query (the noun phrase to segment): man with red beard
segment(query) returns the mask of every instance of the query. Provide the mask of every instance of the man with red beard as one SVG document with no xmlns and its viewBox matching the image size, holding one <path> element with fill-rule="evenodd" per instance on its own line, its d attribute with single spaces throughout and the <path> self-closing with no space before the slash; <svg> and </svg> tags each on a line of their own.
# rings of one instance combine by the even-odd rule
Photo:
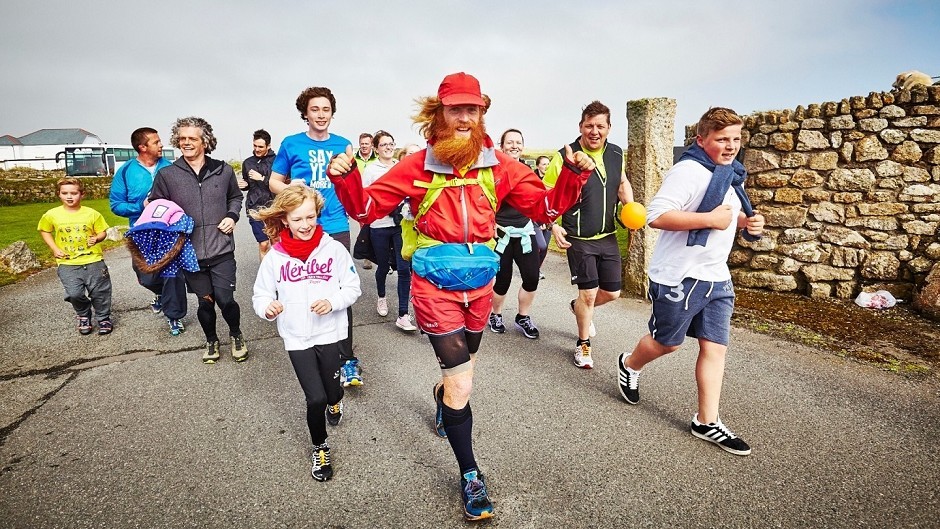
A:
<svg viewBox="0 0 940 529">
<path fill-rule="evenodd" d="M 549 223 L 574 204 L 596 164 L 588 155 L 565 147 L 566 159 L 556 186 L 548 191 L 529 167 L 496 150 L 485 130 L 483 115 L 488 107 L 476 78 L 463 72 L 445 76 L 436 96 L 419 99 L 420 111 L 414 118 L 430 147 L 404 159 L 364 190 L 351 147 L 333 159 L 327 171 L 339 198 L 349 215 L 364 225 L 388 214 L 407 198 L 416 217 L 417 249 L 412 258 L 412 298 L 417 324 L 428 335 L 442 371 L 442 381 L 435 385 L 433 394 L 437 407 L 436 425 L 438 434 L 448 438 L 459 465 L 465 517 L 469 520 L 489 519 L 494 514 L 482 474 L 479 470 L 472 449 L 472 413 L 469 405 L 475 359 L 492 304 L 493 282 L 500 260 L 492 250 L 495 227 L 495 211 L 504 201 L 538 223 Z"/>
</svg>

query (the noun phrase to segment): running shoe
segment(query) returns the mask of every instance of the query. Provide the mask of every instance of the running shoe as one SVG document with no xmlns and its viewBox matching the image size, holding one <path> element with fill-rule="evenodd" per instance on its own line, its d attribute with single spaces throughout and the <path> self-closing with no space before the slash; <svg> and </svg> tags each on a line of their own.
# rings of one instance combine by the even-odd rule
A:
<svg viewBox="0 0 940 529">
<path fill-rule="evenodd" d="M 323 444 L 314 446 L 312 461 L 311 475 L 316 480 L 322 482 L 326 481 L 332 478 L 333 474 L 331 459 L 330 447 L 324 442 Z"/>
<path fill-rule="evenodd" d="M 171 335 L 178 336 L 186 330 L 181 319 L 168 319 L 168 323 Z"/>
<path fill-rule="evenodd" d="M 396 319 L 396 326 L 400 329 L 407 332 L 413 332 L 417 330 L 417 327 L 413 324 L 412 319 L 410 314 L 405 314 Z"/>
<path fill-rule="evenodd" d="M 593 369 L 593 360 L 591 354 L 591 347 L 590 343 L 586 342 L 576 346 L 576 347 L 573 359 L 576 366 L 583 369 Z"/>
<path fill-rule="evenodd" d="M 87 335 L 91 334 L 93 330 L 90 317 L 84 317 L 78 316 L 78 330 L 81 335 Z"/>
<path fill-rule="evenodd" d="M 155 296 L 150 304 L 150 307 L 153 313 L 156 314 L 160 313 L 163 309 L 162 306 L 162 295 L 155 295 Z"/>
<path fill-rule="evenodd" d="M 638 380 L 640 372 L 625 366 L 626 359 L 632 354 L 621 353 L 618 358 L 618 369 L 619 375 L 618 380 L 620 393 L 627 403 L 634 405 L 639 403 Z"/>
<path fill-rule="evenodd" d="M 493 506 L 487 494 L 485 482 L 483 474 L 474 468 L 461 476 L 461 487 L 462 497 L 464 504 L 464 511 L 465 518 L 469 521 L 476 521 L 493 517 Z"/>
<path fill-rule="evenodd" d="M 98 335 L 106 335 L 110 334 L 113 330 L 113 326 L 112 322 L 108 317 L 98 322 Z"/>
<path fill-rule="evenodd" d="M 342 374 L 342 383 L 343 387 L 355 386 L 359 386 L 363 385 L 363 381 L 361 373 L 361 368 L 359 364 L 359 360 L 356 357 L 345 362 L 341 368 Z"/>
<path fill-rule="evenodd" d="M 517 314 L 515 318 L 515 325 L 524 335 L 526 337 L 530 339 L 539 339 L 539 330 L 534 324 L 529 315 L 521 316 Z"/>
<path fill-rule="evenodd" d="M 214 364 L 220 357 L 220 345 L 218 339 L 213 341 L 208 341 L 206 344 L 206 349 L 202 357 L 203 363 L 208 364 Z"/>
<path fill-rule="evenodd" d="M 715 444 L 726 451 L 739 456 L 746 456 L 751 453 L 751 449 L 748 444 L 739 438 L 718 419 L 714 423 L 704 424 L 699 422 L 697 412 L 693 417 L 690 429 L 692 435 Z"/>
<path fill-rule="evenodd" d="M 505 333 L 506 329 L 503 322 L 502 315 L 500 314 L 491 313 L 489 316 L 489 321 L 488 325 L 492 333 Z"/>
<path fill-rule="evenodd" d="M 386 298 L 378 298 L 377 303 L 377 307 L 376 309 L 378 314 L 383 317 L 388 315 L 388 306 Z"/>
<path fill-rule="evenodd" d="M 342 420 L 344 407 L 342 401 L 334 405 L 328 405 L 326 409 L 326 418 L 328 423 L 332 426 L 338 426 Z"/>
<path fill-rule="evenodd" d="M 438 435 L 443 438 L 447 438 L 447 433 L 444 427 L 443 420 L 443 386 L 441 382 L 435 384 L 433 391 L 433 397 L 436 405 L 435 424 L 435 430 Z"/>
<path fill-rule="evenodd" d="M 592 319 L 589 328 L 589 337 L 596 337 L 597 331 L 594 323 Z M 574 308 L 576 300 L 572 299 L 569 304 L 569 308 L 572 314 L 576 314 Z"/>
<path fill-rule="evenodd" d="M 231 351 L 234 362 L 244 362 L 248 357 L 248 350 L 242 334 L 231 337 Z"/>
</svg>

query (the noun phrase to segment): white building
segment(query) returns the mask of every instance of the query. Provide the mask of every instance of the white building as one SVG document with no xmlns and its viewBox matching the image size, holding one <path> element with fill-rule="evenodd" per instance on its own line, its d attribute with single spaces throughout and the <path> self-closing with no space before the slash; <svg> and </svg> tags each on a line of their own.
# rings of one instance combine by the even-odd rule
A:
<svg viewBox="0 0 940 529">
<path fill-rule="evenodd" d="M 57 155 L 65 150 L 66 146 L 83 145 L 100 145 L 104 143 L 97 135 L 80 128 L 70 129 L 42 129 L 18 138 L 10 135 L 0 136 L 0 169 L 8 170 L 17 167 L 24 167 L 43 170 L 62 169 L 66 166 L 61 156 L 57 161 Z"/>
</svg>

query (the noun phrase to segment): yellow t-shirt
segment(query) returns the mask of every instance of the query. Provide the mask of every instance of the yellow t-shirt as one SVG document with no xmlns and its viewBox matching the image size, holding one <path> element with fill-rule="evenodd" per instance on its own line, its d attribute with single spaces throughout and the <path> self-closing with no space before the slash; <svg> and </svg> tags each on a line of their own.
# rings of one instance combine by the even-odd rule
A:
<svg viewBox="0 0 940 529">
<path fill-rule="evenodd" d="M 38 231 L 52 233 L 57 247 L 64 251 L 68 256 L 64 259 L 56 259 L 56 263 L 60 265 L 85 265 L 96 262 L 101 261 L 103 257 L 101 245 L 88 246 L 88 237 L 106 231 L 109 227 L 103 216 L 94 209 L 81 205 L 78 211 L 68 211 L 62 205 L 47 211 L 41 218 L 38 225 Z"/>
</svg>

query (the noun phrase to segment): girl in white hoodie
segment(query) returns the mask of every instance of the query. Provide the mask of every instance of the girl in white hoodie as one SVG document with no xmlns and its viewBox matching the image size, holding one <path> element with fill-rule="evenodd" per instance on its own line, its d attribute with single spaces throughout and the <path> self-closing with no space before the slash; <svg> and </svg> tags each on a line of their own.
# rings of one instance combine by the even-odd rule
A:
<svg viewBox="0 0 940 529">
<path fill-rule="evenodd" d="M 308 427 L 313 445 L 312 477 L 319 481 L 329 480 L 333 474 L 330 449 L 327 443 L 326 420 L 335 427 L 342 418 L 342 398 L 344 393 L 339 378 L 339 370 L 343 362 L 339 342 L 347 337 L 347 310 L 361 294 L 360 281 L 351 257 L 345 246 L 325 233 L 317 221 L 325 201 L 318 191 L 307 187 L 293 185 L 278 194 L 271 205 L 251 213 L 252 217 L 264 223 L 264 231 L 272 241 L 277 241 L 261 262 L 254 286 L 253 307 L 257 314 L 268 321 L 275 320 L 306 399 Z"/>
</svg>

